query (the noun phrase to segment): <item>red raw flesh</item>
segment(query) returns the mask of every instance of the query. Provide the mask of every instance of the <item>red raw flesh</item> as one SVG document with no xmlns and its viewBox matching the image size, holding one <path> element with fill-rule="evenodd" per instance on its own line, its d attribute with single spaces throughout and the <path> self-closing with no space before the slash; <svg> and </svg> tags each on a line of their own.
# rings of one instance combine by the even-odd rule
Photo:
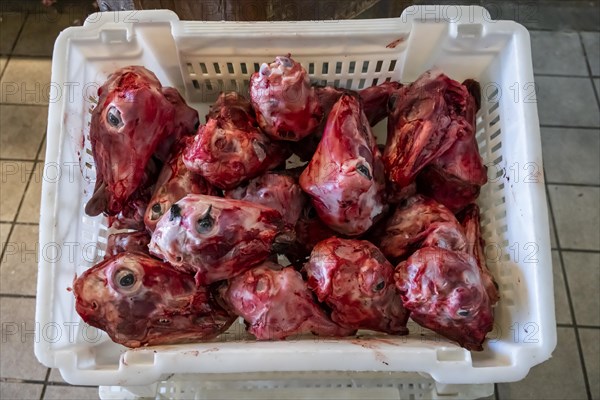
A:
<svg viewBox="0 0 600 400">
<path fill-rule="evenodd" d="M 224 192 L 226 198 L 248 201 L 256 204 L 260 204 L 278 211 L 289 225 L 293 226 L 297 223 L 306 201 L 306 197 L 294 177 L 282 171 L 280 172 L 268 172 L 235 189 Z"/>
<path fill-rule="evenodd" d="M 312 159 L 300 177 L 300 186 L 311 198 L 321 220 L 331 228 L 344 235 L 360 235 L 370 228 L 376 217 L 380 215 L 384 209 L 383 199 L 385 188 L 385 179 L 379 150 L 365 115 L 357 98 L 345 94 L 337 102 L 329 115 L 323 137 Z"/>
<path fill-rule="evenodd" d="M 467 240 L 467 252 L 474 257 L 480 270 L 485 287 L 492 305 L 496 304 L 499 299 L 498 286 L 486 265 L 486 257 L 484 251 L 485 242 L 480 231 L 480 212 L 479 207 L 475 204 L 469 204 L 461 213 L 458 217 L 464 229 Z"/>
<path fill-rule="evenodd" d="M 128 229 L 140 231 L 145 229 L 144 222 L 144 214 L 148 206 L 148 204 L 155 186 L 156 177 L 160 170 L 161 161 L 153 156 L 148 163 L 143 178 L 138 188 L 126 202 L 120 212 L 114 216 L 108 216 L 108 226 L 114 229 Z"/>
<path fill-rule="evenodd" d="M 331 317 L 333 321 L 344 327 L 351 329 L 367 329 L 399 335 L 409 334 L 406 325 L 409 314 L 403 307 L 399 292 L 394 284 L 394 268 L 385 258 L 379 249 L 368 241 L 332 237 L 319 243 L 313 250 L 309 261 L 304 268 L 308 276 L 308 285 L 317 294 L 319 301 L 327 304 L 332 310 Z"/>
<path fill-rule="evenodd" d="M 293 227 L 287 225 L 278 211 L 261 205 L 244 201 L 194 194 L 190 194 L 172 205 L 171 210 L 161 218 L 156 226 L 149 246 L 150 252 L 168 262 L 179 270 L 195 274 L 199 284 L 207 284 L 232 277 L 243 272 L 266 259 L 272 251 L 274 244 L 282 240 L 293 240 Z M 292 231 L 291 239 L 286 236 Z"/>
<path fill-rule="evenodd" d="M 343 328 L 334 323 L 316 303 L 311 292 L 303 280 L 301 275 L 291 267 L 284 268 L 277 264 L 270 262 L 266 262 L 230 280 L 227 286 L 220 290 L 223 299 L 233 312 L 245 319 L 248 326 L 248 331 L 260 340 L 280 340 L 291 336 L 312 333 L 316 335 L 341 337 L 354 334 L 354 330 Z"/>
<path fill-rule="evenodd" d="M 342 95 L 359 96 L 366 116 L 369 122 L 370 126 L 374 126 L 382 120 L 387 117 L 389 111 L 388 104 L 390 98 L 402 85 L 397 82 L 385 82 L 379 85 L 366 88 L 358 92 L 352 90 L 327 86 L 315 86 L 315 92 L 322 108 L 324 117 L 314 133 L 301 140 L 298 145 L 294 147 L 294 152 L 304 161 L 309 161 L 315 152 L 322 137 L 328 116 L 334 105 Z"/>
<path fill-rule="evenodd" d="M 388 116 L 389 110 L 388 104 L 391 96 L 399 90 L 402 86 L 400 83 L 391 81 L 363 89 L 359 93 L 363 105 L 364 111 L 372 127 L 374 126 Z"/>
<path fill-rule="evenodd" d="M 467 253 L 438 248 L 425 247 L 418 250 L 396 267 L 395 280 L 403 301 L 404 307 L 410 311 L 410 317 L 420 325 L 432 330 L 470 350 L 481 351 L 485 335 L 493 329 L 493 311 L 476 260 Z"/>
<path fill-rule="evenodd" d="M 419 191 L 433 198 L 447 207 L 452 211 L 456 213 L 470 203 L 476 200 L 479 195 L 480 189 L 487 181 L 487 170 L 480 155 L 475 134 L 475 119 L 478 108 L 477 97 L 480 91 L 479 84 L 469 79 L 462 84 L 472 92 L 467 99 L 465 120 L 469 122 L 469 129 L 461 130 L 461 134 L 451 148 L 436 159 L 418 175 Z"/>
<path fill-rule="evenodd" d="M 207 124 L 200 128 L 192 143 L 190 143 L 184 153 L 183 160 L 185 165 L 189 170 L 200 174 L 211 184 L 222 189 L 233 189 L 246 180 L 256 177 L 264 172 L 281 164 L 290 154 L 285 144 L 272 141 L 259 129 L 250 104 L 244 97 L 234 92 L 221 93 L 221 95 L 207 116 Z"/>
<path fill-rule="evenodd" d="M 311 202 L 307 202 L 304 207 L 298 220 L 295 227 L 295 233 L 296 239 L 292 246 L 288 247 L 284 253 L 291 262 L 300 265 L 304 264 L 307 260 L 311 252 L 316 244 L 330 237 L 340 235 L 328 227 L 318 218 L 317 213 Z"/>
<path fill-rule="evenodd" d="M 235 319 L 217 304 L 208 288 L 196 285 L 193 276 L 179 272 L 169 265 L 142 253 L 120 253 L 115 256 L 107 259 L 84 272 L 73 284 L 76 311 L 86 323 L 107 332 L 113 341 L 128 347 L 134 347 L 194 342 L 212 339 L 227 329 Z"/>
<path fill-rule="evenodd" d="M 99 100 L 92 113 L 90 132 L 90 139 L 96 170 L 96 184 L 93 196 L 86 205 L 85 212 L 93 217 L 103 212 L 108 215 L 115 215 L 121 212 L 143 182 L 147 165 L 160 144 L 163 150 L 159 152 L 159 156 L 169 149 L 172 142 L 183 135 L 193 132 L 198 123 L 198 113 L 188 106 L 176 90 L 172 88 L 162 87 L 155 75 L 143 67 L 131 66 L 116 70 L 98 90 Z"/>
<path fill-rule="evenodd" d="M 127 252 L 136 252 L 148 254 L 148 245 L 150 241 L 150 237 L 148 233 L 144 231 L 133 232 L 117 233 L 109 235 L 107 241 L 107 245 L 105 253 L 105 259 L 110 258 L 120 253 Z"/>
<path fill-rule="evenodd" d="M 310 79 L 305 69 L 288 55 L 276 57 L 275 61 L 269 64 L 263 63 L 259 72 L 252 74 L 250 81 L 250 97 L 261 129 L 272 138 L 277 140 L 298 141 L 312 133 L 321 121 L 323 113 L 316 96 L 314 89 L 310 84 Z"/>
<path fill-rule="evenodd" d="M 470 96 L 466 87 L 439 72 L 427 71 L 413 83 L 399 89 L 390 102 L 393 103 L 392 110 L 388 118 L 388 136 L 383 158 L 389 180 L 402 187 L 409 185 L 420 171 L 451 148 L 458 138 L 468 134 L 474 128 L 468 114 L 468 101 Z"/>
<path fill-rule="evenodd" d="M 407 200 L 397 208 L 392 217 L 388 219 L 386 227 L 380 242 L 380 248 L 385 255 L 392 260 L 402 259 L 421 247 L 427 245 L 447 248 L 453 250 L 466 250 L 466 237 L 460 224 L 452 212 L 442 205 L 433 200 L 420 195 L 415 195 Z"/>
<path fill-rule="evenodd" d="M 159 219 L 170 209 L 171 205 L 179 200 L 188 194 L 196 194 L 217 195 L 218 191 L 200 175 L 192 172 L 184 165 L 183 158 L 184 149 L 194 140 L 190 137 L 184 137 L 172 147 L 174 147 L 172 155 L 162 168 L 155 185 L 155 190 L 146 208 L 144 216 L 144 223 L 147 229 L 151 232 L 154 230 Z"/>
</svg>

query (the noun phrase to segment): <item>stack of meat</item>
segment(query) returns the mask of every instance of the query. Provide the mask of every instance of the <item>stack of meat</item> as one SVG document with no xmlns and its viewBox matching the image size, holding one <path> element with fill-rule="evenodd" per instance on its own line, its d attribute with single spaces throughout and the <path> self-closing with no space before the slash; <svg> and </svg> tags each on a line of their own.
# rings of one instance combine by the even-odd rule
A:
<svg viewBox="0 0 600 400">
<path fill-rule="evenodd" d="M 456 82 L 440 72 L 428 71 L 410 85 L 389 82 L 359 91 L 312 86 L 304 68 L 287 55 L 263 65 L 250 79 L 250 100 L 232 92 L 222 93 L 201 125 L 196 111 L 189 107 L 175 89 L 162 87 L 154 74 L 141 66 L 117 69 L 99 90 L 98 106 L 93 110 L 90 137 L 97 173 L 96 188 L 85 209 L 90 216 L 105 214 L 114 228 L 129 230 L 109 236 L 105 259 L 75 279 L 73 286 L 77 311 L 86 322 L 106 331 L 115 342 L 131 347 L 209 340 L 224 332 L 237 317 L 245 319 L 248 331 L 259 339 L 280 339 L 304 333 L 334 337 L 350 336 L 362 328 L 394 335 L 406 335 L 408 317 L 471 350 L 481 350 L 486 335 L 492 328 L 497 289 L 485 264 L 476 199 L 487 178 L 475 138 L 475 115 L 479 106 L 479 85 L 474 81 Z M 387 145 L 381 151 L 370 127 L 388 117 Z M 286 170 L 286 161 L 294 153 L 309 163 Z"/>
</svg>

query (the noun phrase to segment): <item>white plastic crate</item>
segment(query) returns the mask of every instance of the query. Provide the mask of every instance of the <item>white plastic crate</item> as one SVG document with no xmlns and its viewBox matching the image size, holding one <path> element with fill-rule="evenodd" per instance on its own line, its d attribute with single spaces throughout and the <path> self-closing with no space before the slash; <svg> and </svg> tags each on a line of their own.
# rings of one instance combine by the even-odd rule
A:
<svg viewBox="0 0 600 400">
<path fill-rule="evenodd" d="M 100 397 L 105 400 L 117 400 L 146 398 L 157 399 L 189 400 L 194 399 L 229 400 L 233 399 L 256 400 L 302 399 L 311 400 L 323 399 L 332 400 L 405 400 L 428 399 L 474 399 L 490 396 L 494 391 L 493 384 L 485 385 L 445 385 L 434 382 L 429 378 L 413 373 L 387 373 L 373 372 L 367 373 L 337 372 L 325 372 L 248 373 L 242 374 L 174 375 L 165 380 L 143 387 L 100 387 Z"/>
<path fill-rule="evenodd" d="M 286 372 L 359 371 L 386 373 L 417 372 L 441 384 L 479 384 L 523 379 L 531 367 L 549 358 L 556 344 L 556 337 L 549 232 L 529 37 L 525 27 L 510 21 L 493 21 L 481 7 L 424 6 L 408 8 L 400 18 L 372 20 L 249 23 L 180 21 L 171 11 L 143 11 L 93 14 L 82 27 L 69 28 L 61 33 L 54 48 L 45 176 L 40 221 L 40 256 L 36 318 L 39 337 L 34 350 L 42 364 L 59 369 L 65 380 L 73 384 L 134 386 L 154 384 L 173 374 L 234 374 Z M 114 69 L 128 65 L 143 65 L 155 72 L 164 85 L 178 88 L 203 117 L 221 88 L 245 90 L 250 75 L 262 63 L 289 52 L 305 66 L 314 80 L 356 89 L 389 79 L 409 82 L 434 65 L 456 80 L 477 79 L 483 87 L 482 106 L 477 119 L 477 137 L 482 155 L 489 168 L 490 181 L 482 189 L 479 201 L 482 212 L 482 231 L 487 243 L 487 263 L 500 285 L 501 300 L 495 310 L 495 326 L 481 352 L 470 352 L 414 324 L 409 336 L 397 337 L 366 332 L 359 338 L 331 339 L 300 337 L 281 342 L 256 342 L 237 324 L 213 342 L 129 350 L 112 342 L 105 334 L 82 323 L 74 308 L 74 297 L 67 289 L 74 278 L 102 258 L 108 233 L 105 217 L 86 217 L 84 207 L 92 192 L 95 173 L 88 140 L 90 115 L 97 89 Z M 385 121 L 374 129 L 380 141 L 385 136 Z"/>
</svg>

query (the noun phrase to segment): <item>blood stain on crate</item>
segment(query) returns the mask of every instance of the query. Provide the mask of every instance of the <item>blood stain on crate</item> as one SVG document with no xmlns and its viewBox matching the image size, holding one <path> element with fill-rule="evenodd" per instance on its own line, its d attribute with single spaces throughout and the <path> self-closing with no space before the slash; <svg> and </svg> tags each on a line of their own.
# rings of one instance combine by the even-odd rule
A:
<svg viewBox="0 0 600 400">
<path fill-rule="evenodd" d="M 213 347 L 202 351 L 203 354 L 206 353 L 219 351 L 220 349 L 217 347 Z"/>
<path fill-rule="evenodd" d="M 382 343 L 394 346 L 400 346 L 398 343 L 394 341 L 389 339 L 379 338 L 371 338 L 370 341 L 373 341 Z"/>
<path fill-rule="evenodd" d="M 386 45 L 386 48 L 392 49 L 397 47 L 397 46 L 407 40 L 407 35 L 404 35 L 394 40 Z"/>
<path fill-rule="evenodd" d="M 384 353 L 381 352 L 379 348 L 371 339 L 367 340 L 359 339 L 351 340 L 350 339 L 350 343 L 360 346 L 366 349 L 373 350 L 376 360 L 386 365 L 389 365 L 388 360 Z"/>
</svg>

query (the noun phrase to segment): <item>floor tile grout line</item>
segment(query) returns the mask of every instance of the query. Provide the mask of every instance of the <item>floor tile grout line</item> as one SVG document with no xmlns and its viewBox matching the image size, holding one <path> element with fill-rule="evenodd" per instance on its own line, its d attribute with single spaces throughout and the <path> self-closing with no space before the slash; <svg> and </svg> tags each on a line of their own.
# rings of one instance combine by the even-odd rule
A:
<svg viewBox="0 0 600 400">
<path fill-rule="evenodd" d="M 588 72 L 589 79 L 595 96 L 599 112 L 600 110 L 600 98 L 595 84 L 591 67 L 585 46 L 583 40 L 583 36 L 582 38 L 581 32 L 577 32 L 579 38 L 581 47 L 583 51 L 586 63 L 586 65 Z"/>
<path fill-rule="evenodd" d="M 578 32 L 578 30 L 570 28 L 544 28 L 538 27 L 532 28 L 528 28 L 525 26 L 526 28 L 529 32 L 536 31 L 547 33 L 557 32 L 562 33 L 574 33 Z M 598 30 L 583 30 L 582 32 L 598 33 L 600 31 Z M 486 4 L 482 2 L 484 5 Z"/>
<path fill-rule="evenodd" d="M 41 54 L 35 55 L 21 54 L 15 53 L 11 51 L 10 56 L 12 56 L 16 58 L 29 58 L 39 60 L 47 59 L 51 59 L 52 57 L 53 56 L 43 55 L 39 55 Z M 31 12 L 30 14 L 27 15 L 31 15 Z"/>
<path fill-rule="evenodd" d="M 599 188 L 600 184 L 596 184 L 578 183 L 558 182 L 555 182 L 549 181 L 547 179 L 546 184 L 550 185 L 563 186 L 569 186 L 584 187 Z"/>
<path fill-rule="evenodd" d="M 15 227 L 16 222 L 24 201 L 26 194 L 31 182 L 33 175 L 35 172 L 35 166 L 36 164 L 34 160 L 32 170 L 27 180 L 24 190 L 12 221 L 11 227 L 7 236 L 7 244 L 10 239 Z M 5 254 L 8 246 L 4 246 L 0 255 L 0 261 L 4 260 Z"/>
<path fill-rule="evenodd" d="M 0 73 L 0 80 L 2 79 L 10 61 L 12 58 L 12 54 L 16 47 L 18 41 L 21 36 L 22 32 L 24 29 L 26 23 L 29 16 L 29 12 L 25 12 L 25 16 L 17 34 L 14 41 L 9 53 L 7 56 L 6 63 L 4 67 Z"/>
<path fill-rule="evenodd" d="M 600 253 L 600 250 L 583 249 L 569 248 L 563 248 L 557 247 L 556 250 L 559 250 L 563 252 L 576 252 L 592 254 L 596 254 Z"/>
<path fill-rule="evenodd" d="M 46 376 L 45 377 L 42 390 L 40 396 L 40 400 L 43 400 L 45 395 L 46 390 L 48 383 L 49 376 L 51 372 L 51 368 L 47 368 Z"/>
<path fill-rule="evenodd" d="M 600 330 L 600 326 L 590 325 L 579 325 L 560 323 L 556 323 L 557 327 L 566 328 L 574 328 L 576 327 L 580 329 L 591 329 Z"/>
<path fill-rule="evenodd" d="M 17 222 L 19 221 L 13 223 L 16 225 L 33 226 L 39 226 L 39 223 L 29 222 Z M 0 221 L 1 224 L 11 224 L 14 222 L 10 221 Z"/>
<path fill-rule="evenodd" d="M 4 377 L 0 377 L 0 382 L 7 383 L 18 383 L 39 384 L 43 384 L 43 380 L 30 379 L 12 378 Z"/>
<path fill-rule="evenodd" d="M 45 164 L 44 160 L 40 160 L 40 156 L 44 147 L 44 140 L 46 140 L 46 136 L 48 131 L 48 125 L 46 125 L 46 129 L 44 129 L 44 133 L 42 135 L 42 139 L 40 142 L 37 153 L 35 153 L 35 161 L 36 165 L 41 162 L 43 164 Z M 42 174 L 43 176 L 43 172 L 42 170 Z"/>
<path fill-rule="evenodd" d="M 600 330 L 600 326 L 590 325 L 577 325 L 577 328 L 582 329 L 591 329 Z"/>
<path fill-rule="evenodd" d="M 554 128 L 571 129 L 592 130 L 599 130 L 600 126 L 579 126 L 569 125 L 549 124 L 540 124 L 541 129 L 542 128 Z"/>
<path fill-rule="evenodd" d="M 6 63 L 4 67 L 0 73 L 0 78 L 1 80 L 4 76 L 4 71 L 8 70 L 8 64 L 13 57 L 12 58 L 13 52 L 17 47 L 17 43 L 21 37 L 21 33 L 23 33 L 23 29 L 25 29 L 25 24 L 29 18 L 29 12 L 25 12 L 25 18 L 23 18 L 23 22 L 20 27 L 14 42 L 6 58 Z"/>
<path fill-rule="evenodd" d="M 6 56 L 6 60 L 4 66 L 0 71 L 0 81 L 2 77 L 6 68 L 7 68 L 9 59 L 10 59 L 10 56 Z M 3 55 L 0 57 L 4 57 Z"/>
<path fill-rule="evenodd" d="M 577 325 L 577 321 L 575 312 L 565 265 L 562 250 L 558 250 L 559 261 L 561 264 L 561 269 L 566 291 L 568 304 L 571 314 L 571 320 L 574 326 L 573 329 L 575 335 L 582 373 L 587 396 L 589 400 L 592 399 L 590 386 L 587 374 L 587 370 L 585 364 L 581 342 Z M 555 227 L 556 227 L 555 217 L 548 187 L 548 185 L 545 185 L 546 191 L 546 195 L 548 198 L 548 208 L 551 220 Z M 561 248 L 558 232 L 555 228 L 555 236 L 557 247 Z"/>
<path fill-rule="evenodd" d="M 21 383 L 32 384 L 43 385 L 45 381 L 44 380 L 28 379 L 2 377 L 1 377 L 0 378 L 0 382 L 5 383 Z M 60 382 L 48 381 L 46 386 L 58 386 L 71 387 L 94 388 L 98 388 L 98 386 L 90 385 L 72 385 L 66 382 Z M 47 368 L 50 370 L 52 368 Z M 47 373 L 49 376 L 48 372 Z"/>
<path fill-rule="evenodd" d="M 72 387 L 87 388 L 98 389 L 99 387 L 100 386 L 90 385 L 72 385 L 66 382 L 59 382 L 49 381 L 47 385 L 48 386 L 53 386 Z"/>
<path fill-rule="evenodd" d="M 1 293 L 0 291 L 0 298 L 7 298 L 26 299 L 35 299 L 36 297 L 35 295 L 21 294 L 5 293 Z"/>
<path fill-rule="evenodd" d="M 589 74 L 581 75 L 566 74 L 548 73 L 534 72 L 534 76 L 537 77 L 537 76 L 544 77 L 568 78 L 588 78 Z"/>
<path fill-rule="evenodd" d="M 36 163 L 41 161 L 41 162 L 45 164 L 44 160 L 40 160 L 40 157 L 43 146 L 46 139 L 47 131 L 48 127 L 46 123 L 46 125 L 43 134 L 42 133 L 42 138 L 36 154 Z"/>
</svg>

